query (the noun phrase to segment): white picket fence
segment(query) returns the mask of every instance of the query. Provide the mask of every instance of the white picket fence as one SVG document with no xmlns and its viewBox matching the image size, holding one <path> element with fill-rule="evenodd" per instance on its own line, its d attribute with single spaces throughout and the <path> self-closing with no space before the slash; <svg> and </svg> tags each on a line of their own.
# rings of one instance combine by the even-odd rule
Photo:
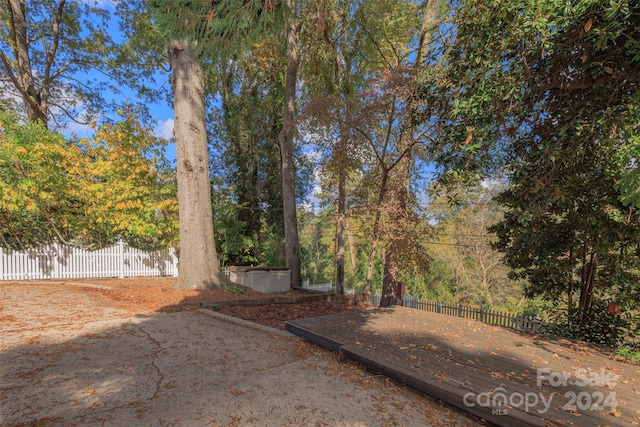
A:
<svg viewBox="0 0 640 427">
<path fill-rule="evenodd" d="M 93 251 L 89 251 L 60 244 L 53 244 L 21 251 L 8 250 L 0 247 L 0 280 L 68 279 L 75 278 L 95 278 L 149 276 L 178 276 L 178 260 L 173 248 L 151 252 L 146 252 L 130 247 L 121 241 L 112 246 Z"/>
<path fill-rule="evenodd" d="M 333 292 L 333 286 L 332 281 L 328 282 L 329 283 L 315 284 L 311 284 L 309 283 L 309 279 L 305 279 L 302 283 L 302 288 L 307 289 L 314 291 L 327 292 Z"/>
<path fill-rule="evenodd" d="M 314 291 L 333 293 L 337 292 L 335 288 L 332 281 L 327 283 L 315 284 L 310 284 L 310 279 L 304 279 L 302 283 L 302 288 Z M 344 292 L 347 296 L 356 292 L 355 288 L 348 288 L 350 289 L 344 288 Z"/>
</svg>

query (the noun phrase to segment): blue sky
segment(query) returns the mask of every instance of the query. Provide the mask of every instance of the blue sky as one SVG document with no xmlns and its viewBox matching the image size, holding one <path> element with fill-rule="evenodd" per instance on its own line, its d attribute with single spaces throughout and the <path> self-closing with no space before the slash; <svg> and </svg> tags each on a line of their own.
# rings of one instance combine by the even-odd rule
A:
<svg viewBox="0 0 640 427">
<path fill-rule="evenodd" d="M 156 136 L 169 140 L 173 137 L 174 113 L 172 108 L 167 102 L 165 93 L 172 89 L 168 81 L 169 75 L 166 73 L 156 73 L 155 84 L 149 81 L 149 85 L 156 89 L 161 89 L 163 93 L 156 102 L 147 105 L 151 117 L 155 120 L 156 124 L 154 128 Z M 111 21 L 109 27 L 109 33 L 113 40 L 120 42 L 123 38 L 118 26 L 117 18 L 115 15 L 115 9 L 111 1 L 107 0 L 98 0 L 97 5 L 107 10 L 111 13 Z M 135 103 L 139 101 L 135 92 L 130 89 L 121 87 L 122 94 L 106 93 L 104 95 L 108 100 L 118 104 L 123 104 L 128 102 Z M 75 134 L 82 137 L 92 135 L 93 131 L 89 126 L 70 121 L 64 133 L 68 135 Z M 172 143 L 167 146 L 165 151 L 168 159 L 175 161 L 175 144 Z M 103 78 L 105 77 L 96 71 L 93 75 L 78 76 L 78 80 L 96 78 Z M 109 118 L 114 119 L 117 117 L 114 112 L 105 112 L 104 118 Z M 83 1 L 94 3 L 92 0 L 80 0 Z"/>
</svg>

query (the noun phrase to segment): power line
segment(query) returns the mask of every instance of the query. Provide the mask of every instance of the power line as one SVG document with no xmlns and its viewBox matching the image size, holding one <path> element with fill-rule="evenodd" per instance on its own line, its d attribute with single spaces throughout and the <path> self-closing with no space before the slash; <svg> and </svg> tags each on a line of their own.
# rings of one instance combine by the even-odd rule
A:
<svg viewBox="0 0 640 427">
<path fill-rule="evenodd" d="M 489 244 L 479 244 L 475 245 L 463 244 L 452 243 L 434 242 L 423 242 L 424 244 L 433 245 L 453 246 L 460 247 L 466 247 L 473 248 L 481 246 L 484 247 L 491 247 L 491 245 Z"/>
</svg>

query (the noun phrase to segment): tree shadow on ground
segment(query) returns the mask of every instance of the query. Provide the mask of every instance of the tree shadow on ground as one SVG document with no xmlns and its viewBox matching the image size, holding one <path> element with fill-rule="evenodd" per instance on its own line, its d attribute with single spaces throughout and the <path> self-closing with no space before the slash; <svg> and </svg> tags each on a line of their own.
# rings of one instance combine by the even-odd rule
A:
<svg viewBox="0 0 640 427">
<path fill-rule="evenodd" d="M 502 327 L 487 325 L 476 321 L 401 307 L 395 307 L 291 322 L 291 329 L 336 351 L 340 348 L 343 355 L 365 364 L 372 369 L 392 376 L 461 408 L 466 408 L 501 425 L 515 425 L 519 420 L 507 416 L 512 409 L 523 409 L 530 422 L 589 425 L 640 425 L 639 367 L 613 360 L 598 347 L 574 341 L 516 332 Z M 598 404 L 604 404 L 608 409 L 596 410 Z"/>
<path fill-rule="evenodd" d="M 337 369 L 334 361 L 313 354 L 301 357 L 299 340 L 285 337 L 219 320 L 199 311 L 173 311 L 170 304 L 159 311 L 136 315 L 110 307 L 94 293 L 83 292 L 76 287 L 55 288 L 51 285 L 31 286 L 29 294 L 20 293 L 19 287 L 2 288 L 3 315 L 14 316 L 17 327 L 11 327 L 12 320 L 3 323 L 3 337 L 0 363 L 2 382 L 0 392 L 2 425 L 258 425 L 335 425 L 432 424 L 436 415 L 449 425 L 473 425 L 475 421 L 434 402 L 432 408 L 438 408 L 434 414 L 424 411 L 425 400 L 414 394 L 408 395 L 380 387 L 369 388 L 356 384 L 346 375 L 330 375 Z M 402 412 L 393 409 L 397 406 L 408 406 Z M 190 306 L 190 300 L 177 307 Z M 408 405 L 417 402 L 414 410 Z"/>
</svg>

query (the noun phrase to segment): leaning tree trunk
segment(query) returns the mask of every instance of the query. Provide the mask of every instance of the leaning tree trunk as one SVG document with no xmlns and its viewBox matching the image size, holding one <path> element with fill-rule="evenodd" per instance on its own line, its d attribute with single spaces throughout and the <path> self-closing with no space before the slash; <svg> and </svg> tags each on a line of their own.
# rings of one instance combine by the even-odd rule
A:
<svg viewBox="0 0 640 427">
<path fill-rule="evenodd" d="M 28 32 L 26 17 L 25 2 L 18 0 L 10 0 L 7 4 L 8 8 L 9 28 L 10 35 L 12 39 L 12 48 L 14 57 L 15 71 L 15 75 L 13 83 L 18 90 L 24 102 L 26 113 L 30 122 L 40 122 L 46 127 L 48 123 L 47 110 L 47 94 L 37 89 L 29 54 L 29 43 Z M 58 33 L 57 25 L 53 30 L 53 36 L 55 41 L 57 41 Z M 4 65 L 10 75 L 14 74 L 5 61 Z M 46 57 L 47 65 L 51 65 L 52 57 Z M 43 83 L 47 85 L 49 76 L 45 74 Z M 56 15 L 55 22 L 58 23 L 60 18 Z M 59 8 L 63 7 L 65 3 L 61 3 Z"/>
<path fill-rule="evenodd" d="M 299 60 L 298 35 L 299 29 L 295 19 L 295 0 L 287 0 L 285 14 L 287 42 L 287 67 L 285 80 L 284 119 L 283 128 L 279 138 L 281 160 L 285 240 L 286 266 L 290 269 L 292 286 L 300 286 L 299 244 L 296 203 L 295 198 L 295 172 L 293 162 L 293 152 L 295 121 L 296 89 Z"/>
<path fill-rule="evenodd" d="M 174 131 L 176 142 L 176 152 L 180 240 L 179 273 L 177 287 L 181 289 L 201 289 L 209 287 L 223 287 L 226 281 L 220 271 L 214 240 L 214 236 L 208 162 L 208 156 L 204 96 L 205 92 L 203 66 L 201 61 L 193 56 L 191 42 L 175 42 L 171 49 L 171 60 L 175 118 Z"/>
</svg>

